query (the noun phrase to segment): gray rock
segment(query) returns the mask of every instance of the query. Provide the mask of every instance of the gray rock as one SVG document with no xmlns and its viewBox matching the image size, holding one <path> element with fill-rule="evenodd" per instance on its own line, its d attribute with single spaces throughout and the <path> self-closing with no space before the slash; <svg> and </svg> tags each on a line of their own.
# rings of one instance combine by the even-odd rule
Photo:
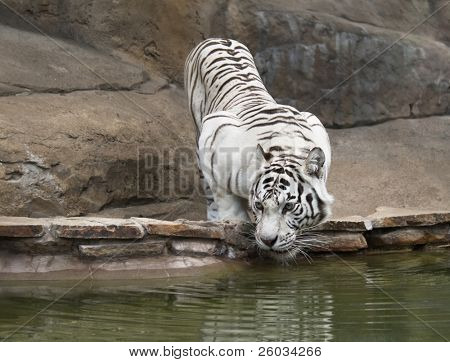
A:
<svg viewBox="0 0 450 362">
<path fill-rule="evenodd" d="M 223 225 L 219 223 L 204 221 L 193 221 L 183 220 L 169 221 L 153 219 L 139 218 L 133 218 L 133 220 L 144 226 L 149 235 L 160 235 L 169 236 L 188 237 L 217 239 L 225 239 L 225 234 Z"/>
<path fill-rule="evenodd" d="M 6 238 L 1 240 L 0 245 L 0 249 L 30 255 L 40 255 L 45 254 L 49 255 L 62 254 L 71 255 L 73 251 L 73 244 L 72 240 L 56 238 L 52 233 L 45 233 L 42 237 L 34 238 Z"/>
<path fill-rule="evenodd" d="M 49 225 L 49 221 L 46 219 L 34 219 L 22 217 L 0 217 L 0 237 L 27 238 L 34 238 L 42 236 L 44 233 L 44 228 Z"/>
<path fill-rule="evenodd" d="M 245 250 L 240 249 L 236 249 L 232 246 L 228 245 L 227 249 L 226 250 L 226 257 L 231 260 L 243 260 L 251 258 L 259 257 L 260 255 L 254 244 L 252 247 Z"/>
<path fill-rule="evenodd" d="M 198 187 L 195 163 L 193 122 L 189 120 L 184 107 L 184 93 L 178 89 L 169 88 L 154 95 L 98 91 L 76 92 L 65 95 L 44 94 L 15 97 L 0 97 L 0 214 L 40 217 L 61 215 L 73 216 L 105 210 L 110 207 L 129 206 L 130 202 L 146 203 L 171 202 L 172 206 L 166 213 L 166 217 L 181 217 L 190 205 L 177 200 L 196 197 Z M 191 163 L 181 168 L 174 159 L 164 159 L 163 152 L 175 149 L 189 157 Z M 146 168 L 145 161 L 146 156 L 159 158 L 160 162 L 153 168 Z M 177 186 L 182 177 L 187 177 L 186 189 L 178 190 Z M 183 135 L 172 130 L 184 128 Z"/>
<path fill-rule="evenodd" d="M 135 88 L 149 78 L 141 68 L 114 58 L 94 49 L 87 47 L 83 47 L 73 42 L 57 38 L 48 38 L 40 34 L 16 29 L 0 24 L 0 46 L 2 53 L 0 60 L 0 82 L 9 87 L 0 89 L 0 95 L 28 92 L 46 92 L 57 93 L 78 90 L 109 89 L 120 89 L 125 90 Z"/>
<path fill-rule="evenodd" d="M 164 252 L 166 244 L 166 240 L 149 240 L 145 241 L 122 243 L 117 243 L 87 244 L 80 244 L 78 247 L 79 253 L 81 257 L 90 258 L 123 258 L 142 257 L 160 255 Z"/>
<path fill-rule="evenodd" d="M 421 117 L 449 113 L 449 95 L 447 89 L 450 82 L 450 67 L 447 60 L 450 53 L 448 35 L 441 35 L 448 27 L 449 12 L 447 7 L 430 18 L 432 23 L 419 25 L 438 7 L 429 7 L 425 1 L 421 7 L 412 6 L 407 0 L 390 3 L 388 12 L 385 3 L 366 0 L 332 2 L 324 0 L 241 1 L 232 0 L 225 6 L 226 27 L 229 37 L 240 39 L 254 52 L 257 65 L 270 91 L 279 101 L 296 106 L 301 110 L 309 110 L 318 115 L 327 126 L 342 127 L 377 123 L 401 117 Z M 404 35 L 414 27 L 416 32 L 408 36 Z M 338 89 L 329 93 L 338 84 Z M 349 78 L 357 70 L 356 75 Z"/>
<path fill-rule="evenodd" d="M 247 250 L 255 245 L 253 233 L 254 233 L 254 225 L 247 223 L 239 223 L 228 222 L 224 223 L 225 233 L 226 239 L 225 237 L 226 244 L 234 246 L 238 250 Z"/>
<path fill-rule="evenodd" d="M 450 223 L 450 211 L 427 210 L 423 209 L 401 208 L 378 207 L 375 213 L 366 217 L 371 220 L 373 228 L 403 227 L 408 226 L 424 226 L 445 223 Z"/>
<path fill-rule="evenodd" d="M 371 221 L 366 218 L 359 216 L 347 216 L 349 217 L 336 218 L 332 218 L 326 222 L 313 229 L 316 231 L 363 231 L 370 230 L 372 227 Z"/>
<path fill-rule="evenodd" d="M 386 207 L 423 209 L 448 211 L 450 203 L 450 189 L 448 185 L 448 175 L 450 175 L 450 164 L 448 160 L 450 153 L 450 116 L 419 119 L 402 119 L 368 127 L 359 127 L 350 129 L 328 130 L 332 146 L 332 160 L 328 186 L 329 192 L 337 199 L 332 207 L 334 217 L 338 218 L 350 215 L 360 215 L 365 216 L 374 213 L 377 207 L 382 205 Z"/>
<path fill-rule="evenodd" d="M 0 96 L 7 96 L 21 94 L 27 94 L 31 93 L 31 91 L 27 89 L 6 84 L 0 83 Z"/>
<path fill-rule="evenodd" d="M 44 7 L 31 0 L 9 0 L 15 9 L 37 24 L 45 31 L 76 39 L 99 48 L 107 48 L 123 51 L 129 56 L 137 57 L 151 69 L 160 71 L 182 83 L 184 59 L 195 44 L 208 37 L 225 36 L 242 40 L 255 53 L 257 62 L 270 90 L 276 98 L 304 109 L 400 38 L 398 42 L 336 91 L 311 109 L 320 116 L 326 124 L 340 127 L 376 123 L 400 117 L 420 117 L 449 113 L 449 98 L 450 70 L 448 61 L 450 40 L 449 11 L 448 6 L 427 19 L 443 2 L 430 3 L 401 0 L 389 3 L 388 10 L 384 2 L 363 1 L 295 0 L 233 0 L 225 1 L 207 0 L 200 2 L 177 0 L 150 2 L 143 0 L 134 1 L 132 6 L 101 0 L 91 7 L 89 0 L 48 0 Z M 5 23 L 24 26 L 23 21 L 7 12 L 0 17 Z M 414 26 L 414 33 L 405 36 Z"/>
<path fill-rule="evenodd" d="M 199 197 L 192 200 L 186 199 L 170 201 L 152 202 L 140 205 L 133 205 L 121 207 L 108 207 L 94 213 L 88 214 L 88 216 L 98 217 L 119 218 L 130 218 L 134 217 L 167 220 L 176 220 L 182 218 L 189 220 L 206 220 L 206 204 L 204 198 Z"/>
<path fill-rule="evenodd" d="M 2 52 L 0 95 L 20 94 L 24 95 L 0 97 L 0 215 L 42 216 L 100 214 L 107 217 L 110 210 L 116 218 L 132 216 L 203 219 L 205 214 L 198 197 L 198 178 L 195 172 L 195 131 L 186 110 L 185 95 L 181 89 L 168 83 L 167 78 L 182 81 L 182 66 L 189 50 L 203 38 L 215 35 L 235 37 L 248 44 L 255 54 L 274 96 L 300 105 L 301 109 L 346 77 L 379 50 L 427 17 L 435 7 L 403 0 L 390 4 L 388 12 L 384 4 L 367 0 L 335 2 L 325 0 L 237 1 L 218 2 L 209 0 L 200 3 L 174 0 L 160 2 L 136 1 L 132 8 L 102 0 L 92 7 L 89 1 L 49 0 L 44 5 L 28 0 L 9 0 L 9 4 L 50 34 L 57 33 L 103 50 L 97 50 L 58 38 L 61 44 L 85 61 L 107 70 L 112 83 L 129 92 L 73 90 L 107 87 L 86 68 L 77 68 L 77 62 L 46 37 L 17 29 L 25 24 L 2 7 L 0 20 L 16 28 L 2 27 L 0 38 L 8 49 Z M 392 117 L 448 113 L 448 81 L 449 11 L 448 7 L 435 15 L 356 76 L 336 93 L 313 109 L 327 125 L 345 126 L 390 121 L 380 125 L 348 130 L 330 130 L 334 158 L 328 187 L 336 197 L 334 212 L 335 217 L 372 214 L 379 205 L 394 207 L 419 207 L 445 211 L 450 203 L 448 185 L 449 117 L 391 121 Z M 157 153 L 162 148 L 173 150 L 181 146 L 192 154 L 188 184 L 182 192 L 170 187 L 183 174 L 174 162 L 159 162 L 163 169 L 138 171 L 145 162 L 136 155 Z M 139 66 L 128 63 L 137 60 L 152 72 L 148 81 Z M 37 92 L 72 92 L 63 96 L 54 94 L 31 94 Z M 107 56 L 112 52 L 128 61 Z M 35 62 L 40 72 L 31 73 Z M 264 70 L 266 63 L 273 68 Z"/>
<path fill-rule="evenodd" d="M 441 224 L 441 225 L 418 227 L 407 227 L 396 229 L 381 229 L 375 230 L 366 234 L 366 238 L 368 243 L 371 248 L 396 248 L 407 247 L 417 245 L 433 244 L 446 243 L 450 242 L 450 224 Z"/>
<path fill-rule="evenodd" d="M 328 221 L 313 229 L 316 231 L 368 231 L 374 229 L 395 227 L 418 226 L 424 226 L 448 223 L 450 222 L 450 212 L 442 210 L 431 210 L 416 208 L 404 208 L 382 207 L 376 207 L 376 212 L 365 217 L 357 216 L 351 216 L 338 218 L 333 217 Z"/>
<path fill-rule="evenodd" d="M 199 241 L 192 240 L 188 240 L 172 240 L 170 243 L 170 250 L 176 255 L 191 255 L 204 256 L 208 255 L 211 256 L 216 255 L 217 243 L 216 241 L 204 240 L 197 240 Z"/>
<path fill-rule="evenodd" d="M 80 218 L 55 218 L 52 222 L 51 227 L 56 236 L 61 238 L 76 239 L 140 239 L 145 235 L 145 231 L 143 227 L 133 220 L 97 218 L 78 217 Z"/>
<path fill-rule="evenodd" d="M 343 232 L 337 231 L 335 232 L 324 232 L 312 237 L 306 237 L 305 247 L 311 251 L 316 252 L 353 252 L 368 248 L 366 240 L 362 233 L 354 232 Z"/>
<path fill-rule="evenodd" d="M 124 279 L 149 279 L 204 274 L 209 272 L 227 269 L 229 265 L 214 257 L 206 257 L 200 258 L 185 256 L 166 256 L 134 258 L 127 260 L 114 260 L 107 262 L 103 260 L 82 261 L 77 257 L 70 255 L 42 255 L 34 256 L 22 254 L 15 254 L 5 251 L 0 251 L 0 280 L 61 280 Z"/>
<path fill-rule="evenodd" d="M 256 17 L 249 19 L 259 31 L 255 39 L 249 39 L 249 46 L 256 50 L 255 59 L 258 67 L 264 75 L 263 79 L 269 90 L 279 101 L 316 114 L 326 126 L 339 127 L 349 127 L 357 125 L 369 125 L 397 118 L 420 117 L 445 114 L 449 112 L 450 99 L 447 90 L 450 79 L 450 68 L 448 64 L 450 49 L 441 43 L 425 38 L 412 37 L 401 40 L 387 52 L 382 51 L 397 41 L 401 34 L 387 30 L 375 29 L 370 26 L 349 23 L 306 12 L 299 13 L 258 11 Z M 381 54 L 370 64 L 366 66 L 377 54 Z M 351 76 L 358 69 L 358 74 Z"/>
</svg>

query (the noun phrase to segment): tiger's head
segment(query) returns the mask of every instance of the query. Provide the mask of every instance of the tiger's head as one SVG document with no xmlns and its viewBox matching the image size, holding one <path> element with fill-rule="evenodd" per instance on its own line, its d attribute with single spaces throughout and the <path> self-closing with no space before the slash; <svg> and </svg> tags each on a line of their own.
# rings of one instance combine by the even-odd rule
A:
<svg viewBox="0 0 450 362">
<path fill-rule="evenodd" d="M 250 197 L 250 207 L 256 223 L 255 238 L 259 248 L 268 252 L 277 259 L 293 258 L 302 249 L 297 239 L 302 232 L 324 221 L 330 214 L 330 207 L 333 201 L 333 197 L 326 190 L 324 173 L 325 155 L 322 149 L 317 147 L 306 151 L 305 158 L 293 155 L 283 155 L 273 156 L 269 153 L 265 153 L 262 147 L 258 145 L 256 154 L 259 170 L 251 188 Z"/>
</svg>

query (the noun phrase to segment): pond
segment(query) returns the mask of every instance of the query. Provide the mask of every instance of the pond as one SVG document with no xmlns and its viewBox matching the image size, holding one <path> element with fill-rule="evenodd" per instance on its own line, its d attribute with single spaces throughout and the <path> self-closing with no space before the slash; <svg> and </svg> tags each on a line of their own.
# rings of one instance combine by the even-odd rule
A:
<svg viewBox="0 0 450 362">
<path fill-rule="evenodd" d="M 225 271 L 194 278 L 136 281 L 106 281 L 84 282 L 76 287 L 57 302 L 49 306 L 52 301 L 73 286 L 74 282 L 0 282 L 0 336 L 12 341 L 259 341 L 441 341 L 450 338 L 450 251 L 438 252 L 412 252 L 365 256 L 351 256 L 315 257 L 313 263 L 302 262 L 288 267 L 264 263 L 230 268 Z M 26 321 L 30 322 L 21 329 L 15 330 Z M 32 316 L 48 307 L 30 321 Z"/>
</svg>

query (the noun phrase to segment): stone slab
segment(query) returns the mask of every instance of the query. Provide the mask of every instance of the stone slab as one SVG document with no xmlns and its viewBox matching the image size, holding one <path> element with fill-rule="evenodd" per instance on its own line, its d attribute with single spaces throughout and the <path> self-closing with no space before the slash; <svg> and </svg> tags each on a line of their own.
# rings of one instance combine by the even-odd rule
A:
<svg viewBox="0 0 450 362">
<path fill-rule="evenodd" d="M 367 248 L 368 246 L 364 236 L 362 233 L 352 232 L 329 232 L 320 234 L 316 238 L 317 242 L 308 240 L 304 242 L 308 244 L 307 248 L 311 251 L 314 252 L 352 252 L 361 250 Z"/>
<path fill-rule="evenodd" d="M 32 255 L 45 254 L 49 255 L 62 254 L 72 254 L 73 241 L 69 239 L 55 238 L 53 234 L 49 233 L 45 233 L 42 237 L 34 238 L 26 237 L 28 238 L 11 238 L 3 239 L 0 245 L 2 249 L 17 253 L 22 253 L 28 255 Z"/>
<path fill-rule="evenodd" d="M 372 225 L 369 219 L 360 216 L 350 216 L 346 217 L 338 218 L 333 218 L 326 222 L 314 228 L 314 230 L 327 231 L 364 231 L 372 229 Z"/>
<path fill-rule="evenodd" d="M 122 219 L 92 218 L 81 217 L 79 218 L 57 218 L 52 221 L 52 229 L 58 237 L 76 239 L 141 239 L 145 234 L 144 228 L 133 220 Z"/>
<path fill-rule="evenodd" d="M 395 229 L 379 229 L 366 234 L 366 238 L 369 246 L 372 248 L 388 248 L 407 247 L 417 245 L 422 245 L 436 243 L 445 243 L 450 241 L 450 226 L 445 224 L 440 225 L 420 227 L 406 227 Z"/>
<path fill-rule="evenodd" d="M 205 241 L 183 240 L 174 240 L 170 242 L 170 249 L 174 254 L 179 255 L 191 255 L 204 256 L 209 255 L 211 256 L 216 254 L 217 250 L 217 242 L 213 241 Z"/>
<path fill-rule="evenodd" d="M 225 239 L 225 233 L 223 224 L 219 223 L 204 221 L 194 221 L 182 220 L 170 221 L 142 218 L 134 218 L 132 219 L 144 226 L 148 234 L 153 235 L 175 236 L 182 237 L 208 238 L 211 239 Z"/>
<path fill-rule="evenodd" d="M 205 257 L 201 258 L 185 256 L 159 256 L 136 258 L 125 260 L 115 260 L 107 262 L 100 260 L 87 261 L 71 255 L 40 255 L 36 256 L 21 254 L 15 254 L 0 250 L 0 280 L 72 280 L 113 279 L 148 279 L 196 275 L 222 268 L 226 268 L 232 265 L 214 257 Z"/>
<path fill-rule="evenodd" d="M 371 221 L 373 228 L 388 228 L 395 227 L 418 226 L 423 226 L 432 225 L 450 222 L 450 211 L 425 210 L 421 209 L 407 208 L 378 207 L 375 213 L 367 217 Z"/>
<path fill-rule="evenodd" d="M 164 252 L 166 244 L 166 240 L 154 240 L 150 241 L 137 242 L 106 244 L 106 243 L 91 245 L 93 244 L 83 245 L 84 244 L 78 246 L 79 253 L 81 257 L 92 258 L 134 257 L 140 257 L 160 255 Z"/>
<path fill-rule="evenodd" d="M 47 220 L 43 219 L 20 217 L 0 217 L 0 237 L 26 238 L 41 237 L 44 233 L 44 226 L 47 225 Z"/>
</svg>

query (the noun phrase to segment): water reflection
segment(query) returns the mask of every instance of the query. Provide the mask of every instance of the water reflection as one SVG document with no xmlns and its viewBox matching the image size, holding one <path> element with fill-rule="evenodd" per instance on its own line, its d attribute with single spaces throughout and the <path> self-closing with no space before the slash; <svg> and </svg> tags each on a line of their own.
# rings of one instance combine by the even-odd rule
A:
<svg viewBox="0 0 450 362">
<path fill-rule="evenodd" d="M 333 298 L 325 286 L 318 280 L 312 281 L 315 285 L 312 289 L 309 281 L 303 280 L 276 278 L 254 280 L 250 277 L 245 279 L 241 278 L 237 280 L 231 278 L 221 281 L 220 289 L 223 293 L 213 305 L 208 305 L 201 328 L 202 340 L 209 341 L 257 340 L 266 341 L 309 340 L 313 338 L 324 340 L 332 340 L 331 325 L 331 318 L 333 314 Z"/>
<path fill-rule="evenodd" d="M 417 253 L 345 258 L 350 267 L 336 258 L 318 259 L 311 265 L 305 263 L 290 267 L 263 264 L 250 266 L 244 270 L 194 279 L 177 279 L 153 281 L 128 281 L 87 283 L 77 288 L 41 314 L 11 338 L 11 340 L 66 340 L 197 341 L 245 341 L 249 340 L 268 341 L 312 341 L 393 340 L 404 341 L 417 340 L 438 341 L 450 336 L 450 267 L 450 253 Z M 67 289 L 71 283 L 0 283 L 0 336 L 4 337 Z"/>
</svg>

